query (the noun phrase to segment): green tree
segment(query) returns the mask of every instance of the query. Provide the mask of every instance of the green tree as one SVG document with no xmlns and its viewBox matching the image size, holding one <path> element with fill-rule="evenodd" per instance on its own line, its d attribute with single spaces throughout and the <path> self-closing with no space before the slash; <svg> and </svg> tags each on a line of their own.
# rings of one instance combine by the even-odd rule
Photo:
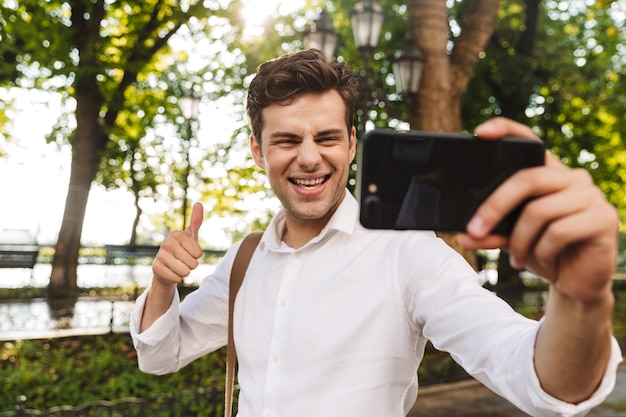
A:
<svg viewBox="0 0 626 417">
<path fill-rule="evenodd" d="M 64 98 L 75 102 L 75 129 L 61 136 L 68 140 L 72 147 L 71 173 L 64 214 L 55 251 L 49 289 L 50 296 L 64 295 L 77 289 L 76 273 L 83 221 L 90 188 L 101 162 L 112 149 L 109 145 L 113 137 L 139 138 L 151 120 L 126 117 L 124 121 L 138 124 L 124 126 L 120 122 L 126 112 L 138 112 L 133 98 L 142 97 L 139 102 L 159 102 L 158 114 L 169 115 L 175 103 L 168 103 L 167 91 L 150 84 L 150 74 L 162 72 L 169 49 L 168 41 L 191 17 L 223 14 L 218 2 L 189 4 L 172 1 L 114 2 L 80 0 L 39 2 L 26 0 L 18 2 L 4 2 L 0 11 L 0 36 L 2 40 L 2 59 L 0 63 L 0 83 L 6 85 L 27 86 L 63 92 Z M 55 133 L 61 132 L 71 124 L 66 122 L 59 125 Z M 203 28 L 210 32 L 210 25 Z"/>
<path fill-rule="evenodd" d="M 568 165 L 587 169 L 607 195 L 623 214 L 626 209 L 623 187 L 625 158 L 623 141 L 625 105 L 622 77 L 624 64 L 623 36 L 624 22 L 619 20 L 619 2 L 610 1 L 585 4 L 580 2 L 575 8 L 568 2 L 539 2 L 535 0 L 509 0 L 503 2 L 497 27 L 479 64 L 463 101 L 464 127 L 470 129 L 486 117 L 500 115 L 532 125 L 548 147 Z M 499 264 L 499 279 L 508 284 L 520 285 L 519 272 L 509 266 L 507 254 L 502 252 Z"/>
</svg>

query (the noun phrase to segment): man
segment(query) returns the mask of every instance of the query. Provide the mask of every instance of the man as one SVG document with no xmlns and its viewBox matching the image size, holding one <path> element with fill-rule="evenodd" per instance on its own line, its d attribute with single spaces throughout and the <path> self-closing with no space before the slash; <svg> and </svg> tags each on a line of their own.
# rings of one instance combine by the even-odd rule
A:
<svg viewBox="0 0 626 417">
<path fill-rule="evenodd" d="M 453 356 L 469 373 L 531 415 L 582 415 L 611 393 L 621 353 L 612 335 L 611 317 L 614 300 L 610 280 L 616 261 L 618 216 L 585 171 L 568 169 L 546 153 L 546 166 L 520 171 L 503 184 L 481 205 L 460 241 L 466 248 L 501 248 L 509 251 L 514 267 L 530 269 L 551 282 L 545 317 L 539 322 L 526 319 L 481 286 L 479 278 L 469 265 L 431 232 L 366 230 L 359 224 L 357 203 L 345 188 L 357 138 L 353 124 L 356 87 L 355 75 L 342 64 L 329 65 L 318 51 L 304 51 L 261 64 L 249 89 L 247 107 L 252 129 L 250 145 L 255 164 L 266 171 L 272 190 L 284 206 L 271 221 L 252 259 L 235 304 L 234 331 L 239 363 L 239 416 L 404 416 L 413 405 L 418 390 L 417 369 L 427 340 Z M 176 371 L 198 357 L 226 345 L 227 335 L 229 274 L 238 245 L 234 245 L 210 277 L 180 304 L 175 286 L 196 267 L 202 252 L 196 238 L 203 219 L 202 206 L 195 204 L 188 229 L 174 232 L 164 241 L 153 265 L 154 276 L 151 287 L 139 298 L 130 323 L 142 370 L 159 374 Z M 531 129 L 500 117 L 483 124 L 475 132 L 486 141 L 509 135 L 535 138 Z M 505 214 L 526 199 L 531 198 L 508 238 L 488 234 Z"/>
</svg>

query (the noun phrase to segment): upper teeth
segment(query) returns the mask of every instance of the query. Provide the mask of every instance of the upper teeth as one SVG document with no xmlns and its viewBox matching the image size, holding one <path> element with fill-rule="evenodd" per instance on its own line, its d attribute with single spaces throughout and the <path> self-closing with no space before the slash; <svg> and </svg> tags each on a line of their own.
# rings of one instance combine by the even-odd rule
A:
<svg viewBox="0 0 626 417">
<path fill-rule="evenodd" d="M 321 184 L 322 183 L 324 179 L 322 178 L 318 178 L 316 179 L 296 179 L 294 180 L 296 184 L 300 185 L 304 185 L 308 186 Z"/>
</svg>

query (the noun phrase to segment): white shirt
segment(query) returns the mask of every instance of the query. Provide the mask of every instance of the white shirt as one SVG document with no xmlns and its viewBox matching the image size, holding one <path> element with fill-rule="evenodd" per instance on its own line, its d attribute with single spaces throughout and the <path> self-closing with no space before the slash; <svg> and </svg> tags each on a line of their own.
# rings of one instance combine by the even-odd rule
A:
<svg viewBox="0 0 626 417">
<path fill-rule="evenodd" d="M 358 223 L 358 204 L 347 192 L 346 197 L 323 231 L 299 250 L 294 250 L 280 241 L 285 217 L 281 211 L 272 220 L 252 259 L 235 304 L 234 332 L 239 364 L 238 382 L 240 386 L 239 413 L 240 417 L 371 416 L 405 416 L 415 402 L 418 388 L 417 371 L 428 338 L 436 348 L 448 352 L 470 374 L 529 414 L 537 416 L 579 416 L 600 403 L 613 390 L 617 366 L 621 359 L 620 348 L 614 339 L 610 362 L 600 387 L 592 398 L 578 405 L 567 404 L 550 396 L 541 389 L 533 365 L 533 346 L 540 323 L 521 317 L 499 298 L 481 286 L 480 278 L 464 260 L 431 232 L 367 230 Z M 140 335 L 138 331 L 147 290 L 137 301 L 131 320 L 131 328 L 142 371 L 160 374 L 176 371 L 198 357 L 224 346 L 227 340 L 228 288 L 229 273 L 239 244 L 235 244 L 228 252 L 213 274 L 204 279 L 200 287 L 182 302 L 175 296 L 168 312 Z"/>
</svg>

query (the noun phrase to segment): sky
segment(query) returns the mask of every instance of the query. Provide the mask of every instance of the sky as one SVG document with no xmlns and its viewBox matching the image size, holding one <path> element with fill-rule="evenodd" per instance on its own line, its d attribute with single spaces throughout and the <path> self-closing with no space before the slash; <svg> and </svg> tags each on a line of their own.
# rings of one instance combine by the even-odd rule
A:
<svg viewBox="0 0 626 417">
<path fill-rule="evenodd" d="M 0 161 L 0 237 L 3 230 L 12 229 L 24 230 L 37 237 L 38 243 L 47 243 L 55 241 L 61 224 L 69 179 L 71 158 L 69 148 L 59 149 L 57 145 L 45 143 L 45 138 L 59 114 L 60 102 L 59 97 L 53 94 L 31 91 L 27 93 L 19 90 L 1 90 L 0 99 L 15 99 L 15 106 L 11 114 L 9 129 L 14 139 L 5 147 L 9 157 Z M 132 195 L 122 192 L 106 192 L 94 187 L 89 199 L 87 214 L 84 225 L 84 241 L 99 241 L 103 243 L 125 243 L 132 220 Z M 118 219 L 115 223 L 119 227 L 104 227 L 101 217 L 103 213 Z M 125 228 L 126 232 L 120 232 Z"/>
</svg>

